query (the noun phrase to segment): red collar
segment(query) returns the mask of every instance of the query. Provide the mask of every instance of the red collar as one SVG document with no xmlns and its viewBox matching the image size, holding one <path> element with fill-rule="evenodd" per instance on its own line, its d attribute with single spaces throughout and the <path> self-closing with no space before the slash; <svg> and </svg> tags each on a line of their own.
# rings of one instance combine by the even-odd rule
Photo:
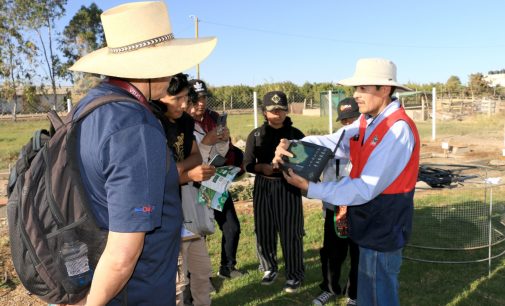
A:
<svg viewBox="0 0 505 306">
<path fill-rule="evenodd" d="M 139 101 L 141 105 L 145 106 L 147 109 L 151 110 L 151 107 L 150 107 L 148 102 L 144 95 L 140 92 L 140 90 L 130 83 L 124 80 L 116 78 L 110 77 L 105 81 L 105 82 L 121 88 L 125 90 Z"/>
</svg>

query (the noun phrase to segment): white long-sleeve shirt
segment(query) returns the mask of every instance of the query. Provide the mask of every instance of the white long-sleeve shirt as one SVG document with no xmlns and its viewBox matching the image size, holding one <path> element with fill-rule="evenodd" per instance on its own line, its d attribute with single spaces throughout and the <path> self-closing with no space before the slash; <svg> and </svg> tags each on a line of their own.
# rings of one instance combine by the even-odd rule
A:
<svg viewBox="0 0 505 306">
<path fill-rule="evenodd" d="M 408 124 L 401 119 L 393 124 L 382 140 L 372 152 L 359 177 L 354 179 L 346 176 L 337 182 L 325 182 L 319 183 L 309 182 L 307 197 L 312 198 L 317 198 L 334 205 L 360 205 L 368 202 L 384 191 L 398 176 L 404 169 L 411 157 L 415 142 L 414 136 Z M 350 158 L 350 139 L 359 134 L 359 128 L 360 120 L 358 119 L 353 124 L 343 127 L 333 134 L 321 136 L 307 136 L 301 140 L 325 146 L 333 150 L 343 130 L 346 130 L 344 137 L 335 154 L 335 158 Z M 400 107 L 399 101 L 392 101 L 376 118 L 368 117 L 364 140 L 365 141 L 380 122 Z"/>
</svg>

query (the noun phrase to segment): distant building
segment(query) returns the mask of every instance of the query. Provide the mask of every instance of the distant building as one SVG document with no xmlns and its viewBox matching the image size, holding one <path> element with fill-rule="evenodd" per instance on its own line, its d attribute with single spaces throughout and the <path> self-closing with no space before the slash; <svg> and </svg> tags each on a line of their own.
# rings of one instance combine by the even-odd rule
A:
<svg viewBox="0 0 505 306">
<path fill-rule="evenodd" d="M 35 106 L 28 106 L 24 100 L 23 92 L 22 88 L 17 90 L 17 98 L 16 113 L 35 112 L 47 112 L 48 110 L 53 108 L 54 104 L 56 104 L 56 111 L 65 111 L 67 107 L 66 99 L 71 97 L 72 86 L 59 86 L 56 90 L 56 103 L 53 102 L 52 88 L 45 87 L 45 92 L 41 92 L 39 88 L 37 88 L 37 94 L 38 102 Z M 0 114 L 11 114 L 14 104 L 2 98 L 0 98 Z"/>
<path fill-rule="evenodd" d="M 485 80 L 489 83 L 491 87 L 497 87 L 495 86 L 505 87 L 505 73 L 502 73 L 498 74 L 489 74 L 484 77 Z"/>
</svg>

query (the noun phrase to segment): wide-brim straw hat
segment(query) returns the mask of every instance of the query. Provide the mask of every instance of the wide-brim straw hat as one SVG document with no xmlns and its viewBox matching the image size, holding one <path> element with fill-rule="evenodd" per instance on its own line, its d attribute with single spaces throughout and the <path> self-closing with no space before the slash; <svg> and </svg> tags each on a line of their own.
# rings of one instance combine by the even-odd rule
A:
<svg viewBox="0 0 505 306">
<path fill-rule="evenodd" d="M 336 83 L 346 86 L 380 85 L 393 86 L 404 91 L 411 91 L 411 89 L 397 82 L 397 69 L 395 64 L 390 60 L 379 58 L 366 58 L 357 60 L 356 68 L 353 76 L 339 81 Z"/>
<path fill-rule="evenodd" d="M 172 30 L 167 8 L 164 2 L 154 1 L 150 2 L 137 2 L 120 5 L 103 12 L 101 18 L 107 44 L 107 47 L 95 51 L 82 57 L 72 66 L 70 70 L 124 78 L 143 79 L 157 78 L 170 76 L 186 70 L 199 63 L 209 55 L 216 45 L 217 39 L 213 37 L 189 39 L 175 39 Z"/>
</svg>

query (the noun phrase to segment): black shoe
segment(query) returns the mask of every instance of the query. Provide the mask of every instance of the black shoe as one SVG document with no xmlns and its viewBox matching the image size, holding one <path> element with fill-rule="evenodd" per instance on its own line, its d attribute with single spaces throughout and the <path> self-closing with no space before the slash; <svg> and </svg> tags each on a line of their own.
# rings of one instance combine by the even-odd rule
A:
<svg viewBox="0 0 505 306">
<path fill-rule="evenodd" d="M 261 282 L 262 285 L 270 285 L 274 282 L 278 275 L 277 271 L 266 271 L 264 274 L 264 275 Z"/>
<path fill-rule="evenodd" d="M 244 275 L 244 273 L 238 270 L 234 267 L 230 268 L 221 266 L 218 273 L 218 276 L 224 279 L 232 279 L 240 277 Z"/>
<path fill-rule="evenodd" d="M 287 280 L 287 281 L 284 287 L 284 291 L 290 293 L 296 293 L 299 289 L 301 286 L 301 281 L 299 280 Z"/>
<path fill-rule="evenodd" d="M 321 306 L 326 304 L 332 300 L 336 299 L 336 295 L 330 292 L 324 291 L 321 294 L 312 301 L 313 305 L 317 305 Z"/>
</svg>

